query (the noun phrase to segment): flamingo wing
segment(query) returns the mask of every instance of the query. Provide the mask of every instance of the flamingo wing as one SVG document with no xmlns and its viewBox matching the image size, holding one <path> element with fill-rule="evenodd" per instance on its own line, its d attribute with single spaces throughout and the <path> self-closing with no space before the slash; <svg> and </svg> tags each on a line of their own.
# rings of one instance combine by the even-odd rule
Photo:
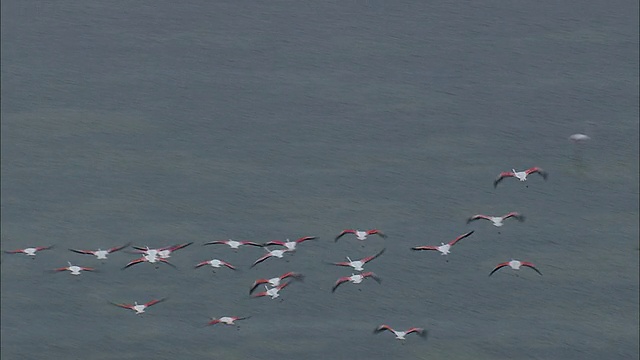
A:
<svg viewBox="0 0 640 360">
<path fill-rule="evenodd" d="M 166 300 L 166 298 L 161 298 L 163 299 L 155 299 L 148 302 L 144 304 L 147 307 L 149 307 L 158 303 L 162 302 Z"/>
<path fill-rule="evenodd" d="M 249 245 L 258 247 L 262 247 L 264 245 L 255 242 L 249 241 L 241 241 L 240 243 L 243 245 Z"/>
<path fill-rule="evenodd" d="M 86 271 L 91 271 L 95 272 L 96 270 L 95 268 L 87 267 L 80 267 L 81 270 Z"/>
<path fill-rule="evenodd" d="M 194 243 L 192 242 L 188 242 L 190 243 L 178 244 L 162 250 L 168 250 L 172 252 L 186 247 Z"/>
<path fill-rule="evenodd" d="M 176 266 L 171 263 L 167 260 L 163 258 L 157 258 L 157 261 L 164 263 L 176 269 L 177 269 Z"/>
<path fill-rule="evenodd" d="M 383 248 L 381 251 L 376 254 L 375 255 L 363 258 L 361 261 L 365 263 L 369 262 L 383 254 L 385 252 L 386 248 Z"/>
<path fill-rule="evenodd" d="M 54 269 L 51 271 L 55 272 L 59 272 L 63 271 L 68 270 L 68 267 L 62 267 Z"/>
<path fill-rule="evenodd" d="M 548 174 L 547 172 L 542 169 L 538 167 L 533 167 L 524 171 L 528 175 L 534 173 L 538 173 L 542 176 L 544 180 L 547 180 Z"/>
<path fill-rule="evenodd" d="M 281 290 L 286 287 L 291 283 L 289 282 L 284 282 L 282 283 L 276 287 L 279 290 Z"/>
<path fill-rule="evenodd" d="M 213 241 L 205 243 L 203 245 L 220 244 L 227 244 L 227 241 L 224 241 L 221 240 L 217 241 Z"/>
<path fill-rule="evenodd" d="M 520 221 L 521 222 L 525 220 L 524 216 L 517 212 L 511 212 L 503 216 L 502 217 L 503 220 L 513 217 Z"/>
<path fill-rule="evenodd" d="M 317 237 L 315 236 L 305 236 L 307 237 L 302 237 L 296 240 L 295 242 L 298 243 L 304 242 L 304 241 L 317 239 Z"/>
<path fill-rule="evenodd" d="M 525 266 L 531 268 L 536 271 L 539 275 L 542 275 L 542 273 L 537 269 L 533 263 L 527 262 L 521 262 L 521 266 Z"/>
<path fill-rule="evenodd" d="M 121 246 L 113 247 L 107 250 L 108 253 L 110 253 L 121 250 L 131 245 L 131 243 L 127 243 L 127 244 Z"/>
<path fill-rule="evenodd" d="M 481 219 L 490 220 L 490 217 L 485 215 L 479 214 L 475 215 L 474 215 L 467 219 L 467 224 L 475 220 Z"/>
<path fill-rule="evenodd" d="M 201 262 L 194 266 L 196 267 L 193 268 L 197 268 L 210 264 L 210 262 L 208 261 L 203 261 Z"/>
<path fill-rule="evenodd" d="M 291 277 L 298 280 L 303 280 L 304 276 L 302 274 L 294 272 L 288 272 L 280 276 L 281 281 L 282 280 Z"/>
<path fill-rule="evenodd" d="M 147 260 L 143 257 L 131 261 L 121 269 L 125 269 L 136 264 L 143 262 L 144 262 Z"/>
<path fill-rule="evenodd" d="M 351 266 L 351 263 L 349 262 L 337 262 L 335 263 L 331 263 L 331 264 L 339 266 Z"/>
<path fill-rule="evenodd" d="M 422 328 L 416 327 L 412 327 L 406 331 L 406 334 L 409 334 L 414 332 L 418 334 L 418 335 L 422 337 L 426 337 L 426 331 Z"/>
<path fill-rule="evenodd" d="M 499 264 L 493 269 L 489 275 L 490 276 L 497 271 L 502 268 L 506 266 L 509 266 L 509 262 L 504 262 Z"/>
<path fill-rule="evenodd" d="M 231 264 L 224 261 L 221 261 L 222 264 L 227 267 L 233 270 L 236 270 L 236 268 L 232 265 Z"/>
<path fill-rule="evenodd" d="M 6 253 L 13 254 L 19 253 L 23 253 L 24 251 L 23 249 L 19 249 L 17 250 L 7 250 L 3 251 Z"/>
<path fill-rule="evenodd" d="M 356 230 L 350 229 L 345 229 L 347 230 L 343 230 L 340 234 L 335 237 L 335 241 L 337 242 L 339 238 L 340 238 L 346 234 L 355 234 L 356 232 Z"/>
<path fill-rule="evenodd" d="M 418 246 L 416 247 L 412 247 L 411 250 L 419 251 L 424 250 L 438 250 L 438 247 L 436 246 Z"/>
<path fill-rule="evenodd" d="M 249 291 L 250 295 L 260 284 L 268 283 L 270 281 L 267 279 L 257 279 L 252 286 Z"/>
<path fill-rule="evenodd" d="M 35 247 L 36 252 L 37 251 L 48 250 L 54 247 L 53 245 L 49 246 L 43 246 Z"/>
<path fill-rule="evenodd" d="M 384 324 L 379 326 L 375 329 L 374 328 L 374 333 L 376 334 L 384 331 L 388 331 L 394 333 L 394 330 L 389 326 Z"/>
<path fill-rule="evenodd" d="M 255 261 L 251 266 L 251 268 L 260 263 L 264 261 L 273 255 L 270 254 L 272 253 L 267 253 Z"/>
<path fill-rule="evenodd" d="M 516 175 L 514 173 L 509 171 L 510 172 L 501 172 L 494 182 L 494 188 L 496 188 L 499 182 L 500 182 L 506 177 L 512 177 Z"/>
<path fill-rule="evenodd" d="M 111 304 L 115 306 L 116 306 L 127 309 L 133 309 L 133 306 L 135 305 L 129 304 L 120 304 L 112 302 L 108 302 Z"/>
<path fill-rule="evenodd" d="M 367 235 L 377 234 L 378 235 L 384 238 L 385 238 L 388 236 L 379 230 L 377 229 L 367 230 Z"/>
<path fill-rule="evenodd" d="M 472 231 L 466 233 L 449 242 L 449 245 L 452 246 L 456 244 L 459 241 L 469 236 L 474 233 L 473 229 Z"/>
<path fill-rule="evenodd" d="M 332 289 L 332 292 L 336 292 L 334 291 L 338 288 L 337 287 L 346 282 L 350 280 L 350 277 L 342 277 L 337 280 Z"/>
<path fill-rule="evenodd" d="M 94 255 L 94 251 L 88 250 L 83 250 L 69 249 L 70 251 L 81 254 Z"/>
<path fill-rule="evenodd" d="M 361 274 L 364 278 L 369 277 L 370 277 L 376 281 L 376 282 L 381 283 L 381 278 L 376 275 L 375 273 L 371 272 L 365 272 Z"/>
<path fill-rule="evenodd" d="M 211 319 L 213 320 L 209 321 L 207 325 L 214 325 L 220 322 L 220 320 L 218 319 Z"/>
<path fill-rule="evenodd" d="M 285 246 L 285 242 L 281 241 L 274 240 L 267 242 L 263 244 L 263 246 L 278 245 Z"/>
</svg>

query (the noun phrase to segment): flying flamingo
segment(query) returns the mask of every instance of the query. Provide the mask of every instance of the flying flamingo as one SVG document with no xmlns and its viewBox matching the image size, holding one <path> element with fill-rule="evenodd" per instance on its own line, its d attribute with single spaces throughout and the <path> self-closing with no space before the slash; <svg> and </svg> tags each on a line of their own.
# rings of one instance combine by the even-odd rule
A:
<svg viewBox="0 0 640 360">
<path fill-rule="evenodd" d="M 134 304 L 124 304 L 110 303 L 116 306 L 128 309 L 134 310 L 137 314 L 141 314 L 145 312 L 146 308 L 147 308 L 158 303 L 166 300 L 166 298 L 162 298 L 164 299 L 152 300 L 144 304 L 139 304 L 135 301 Z"/>
<path fill-rule="evenodd" d="M 542 169 L 538 167 L 533 167 L 523 171 L 517 171 L 514 169 L 511 170 L 513 171 L 501 172 L 498 177 L 494 182 L 494 188 L 496 188 L 499 182 L 501 182 L 504 178 L 509 177 L 514 177 L 518 179 L 522 182 L 526 181 L 529 174 L 536 173 L 540 174 L 544 180 L 547 180 L 548 173 Z"/>
<path fill-rule="evenodd" d="M 213 318 L 209 321 L 207 325 L 216 325 L 214 324 L 222 323 L 228 325 L 238 325 L 234 323 L 236 321 L 248 319 L 252 316 L 242 317 L 233 317 L 225 316 L 223 317 L 217 318 Z"/>
<path fill-rule="evenodd" d="M 11 254 L 22 253 L 26 255 L 34 257 L 36 256 L 36 252 L 44 250 L 48 250 L 52 248 L 54 246 L 52 245 L 50 246 L 31 247 L 27 248 L 14 250 L 6 251 L 4 252 Z"/>
<path fill-rule="evenodd" d="M 297 244 L 309 240 L 313 240 L 318 238 L 314 236 L 305 236 L 307 237 L 302 237 L 294 241 L 291 241 L 287 238 L 285 242 L 276 240 L 270 241 L 264 244 L 264 246 L 274 245 L 278 245 L 285 246 L 287 250 L 291 251 L 295 251 L 296 249 Z"/>
<path fill-rule="evenodd" d="M 264 245 L 255 242 L 249 241 L 237 241 L 230 239 L 226 240 L 220 240 L 208 242 L 203 245 L 222 244 L 228 245 L 228 246 L 233 249 L 237 249 L 241 246 L 243 245 L 247 245 L 259 247 L 261 247 Z"/>
<path fill-rule="evenodd" d="M 346 282 L 351 282 L 355 284 L 359 284 L 366 278 L 370 277 L 380 284 L 381 280 L 375 273 L 371 272 L 364 272 L 360 274 L 353 274 L 350 276 L 345 277 L 341 277 L 337 280 L 332 289 L 332 293 L 336 291 L 337 287 Z"/>
<path fill-rule="evenodd" d="M 121 250 L 126 247 L 130 245 L 130 243 L 124 245 L 110 248 L 111 249 L 103 250 L 99 249 L 95 250 L 83 250 L 69 249 L 70 251 L 75 252 L 81 254 L 94 255 L 98 259 L 107 259 L 107 255 L 113 252 Z"/>
<path fill-rule="evenodd" d="M 251 268 L 252 268 L 259 263 L 262 262 L 271 257 L 282 258 L 285 253 L 289 252 L 291 251 L 287 249 L 281 250 L 269 250 L 269 249 L 265 247 L 267 251 L 267 253 L 255 261 L 251 266 Z"/>
<path fill-rule="evenodd" d="M 382 237 L 382 238 L 386 238 L 387 236 L 379 230 L 375 229 L 363 231 L 361 230 L 345 229 L 347 230 L 343 230 L 340 234 L 336 236 L 335 241 L 337 242 L 340 238 L 346 234 L 352 234 L 356 235 L 356 238 L 361 241 L 366 239 L 368 235 L 371 235 L 376 234 Z"/>
<path fill-rule="evenodd" d="M 57 272 L 59 272 L 67 270 L 70 271 L 71 275 L 80 275 L 81 270 L 82 271 L 95 271 L 95 268 L 76 266 L 77 265 L 72 265 L 71 262 L 68 262 L 68 266 L 66 267 L 57 268 L 52 271 Z"/>
<path fill-rule="evenodd" d="M 176 267 L 167 260 L 158 256 L 153 256 L 145 254 L 141 257 L 137 259 L 135 259 L 131 261 L 126 265 L 122 268 L 123 270 L 127 268 L 136 264 L 144 262 L 155 263 L 160 262 L 165 263 L 175 268 Z M 157 266 L 156 264 L 156 268 L 157 270 Z"/>
<path fill-rule="evenodd" d="M 214 268 L 220 268 L 221 266 L 225 266 L 233 270 L 237 269 L 232 265 L 231 264 L 221 260 L 215 259 L 211 259 L 213 260 L 203 261 L 194 266 L 197 268 L 207 265 L 209 265 Z"/>
<path fill-rule="evenodd" d="M 376 334 L 384 331 L 388 331 L 394 334 L 398 340 L 405 340 L 405 336 L 412 333 L 415 333 L 422 337 L 426 338 L 427 332 L 424 328 L 413 327 L 405 331 L 397 331 L 393 329 L 387 325 L 379 325 L 374 331 Z"/>
<path fill-rule="evenodd" d="M 359 271 L 364 271 L 363 266 L 367 263 L 378 257 L 385 252 L 385 251 L 384 247 L 381 251 L 376 254 L 375 255 L 366 257 L 356 261 L 352 261 L 348 256 L 346 262 L 342 262 L 332 263 L 333 265 L 342 266 L 349 266 L 354 268 L 354 270 Z"/>
<path fill-rule="evenodd" d="M 542 275 L 540 271 L 536 268 L 534 264 L 529 262 L 523 261 L 513 260 L 513 259 L 510 261 L 501 263 L 496 266 L 489 275 L 490 276 L 497 271 L 502 268 L 508 266 L 515 270 L 519 270 L 521 266 L 528 267 L 534 270 L 540 275 Z"/>
<path fill-rule="evenodd" d="M 298 280 L 303 280 L 304 276 L 301 274 L 293 272 L 288 272 L 280 276 L 268 279 L 259 279 L 255 281 L 250 289 L 249 293 L 251 294 L 259 284 L 268 284 L 274 287 L 279 286 L 284 279 L 291 277 Z"/>
<path fill-rule="evenodd" d="M 143 247 L 137 246 L 132 247 L 137 250 L 133 251 L 136 253 L 140 253 L 154 257 L 159 257 L 163 259 L 170 257 L 171 253 L 175 251 L 184 248 L 194 243 L 189 241 L 189 243 L 179 244 L 164 247 L 156 249 L 152 249 L 147 246 Z"/>
<path fill-rule="evenodd" d="M 450 252 L 451 247 L 457 243 L 459 241 L 469 236 L 474 233 L 474 231 L 470 231 L 470 232 L 464 234 L 456 238 L 448 243 L 447 244 L 443 243 L 442 242 L 440 246 L 420 246 L 410 248 L 413 250 L 433 250 L 438 251 L 443 255 L 448 255 Z"/>
<path fill-rule="evenodd" d="M 272 298 L 270 299 L 275 299 L 279 297 L 279 291 L 281 290 L 290 284 L 290 282 L 285 282 L 275 287 L 270 288 L 269 289 L 267 285 L 265 285 L 265 291 L 253 295 L 254 298 L 266 296 L 270 296 Z"/>
<path fill-rule="evenodd" d="M 514 218 L 522 222 L 525 220 L 525 217 L 517 212 L 509 212 L 508 214 L 501 216 L 489 216 L 480 214 L 472 216 L 467 220 L 467 224 L 475 220 L 482 219 L 488 220 L 492 222 L 494 226 L 499 227 L 504 226 L 503 221 L 509 218 Z"/>
</svg>

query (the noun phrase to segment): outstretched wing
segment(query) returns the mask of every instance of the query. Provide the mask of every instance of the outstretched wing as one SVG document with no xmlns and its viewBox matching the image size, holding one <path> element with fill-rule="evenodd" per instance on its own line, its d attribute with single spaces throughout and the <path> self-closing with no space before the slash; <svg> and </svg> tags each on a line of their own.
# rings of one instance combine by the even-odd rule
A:
<svg viewBox="0 0 640 360">
<path fill-rule="evenodd" d="M 249 291 L 250 295 L 260 284 L 268 283 L 268 279 L 259 279 L 255 281 Z"/>
<path fill-rule="evenodd" d="M 224 261 L 221 261 L 222 265 L 223 265 L 233 270 L 236 270 L 236 268 L 232 265 Z"/>
<path fill-rule="evenodd" d="M 345 229 L 347 230 L 343 230 L 340 234 L 336 236 L 334 241 L 338 242 L 337 241 L 337 240 L 346 234 L 355 234 L 356 232 L 355 230 L 351 229 Z"/>
<path fill-rule="evenodd" d="M 499 182 L 500 182 L 506 177 L 512 177 L 516 175 L 512 172 L 501 172 L 494 182 L 494 188 L 496 188 Z"/>
<path fill-rule="evenodd" d="M 411 250 L 419 251 L 424 250 L 438 250 L 438 247 L 436 246 L 418 246 L 416 247 L 412 247 Z"/>
<path fill-rule="evenodd" d="M 267 253 L 255 261 L 251 266 L 251 268 L 260 263 L 264 261 L 268 258 L 272 256 L 271 253 Z"/>
<path fill-rule="evenodd" d="M 406 334 L 409 334 L 414 332 L 418 334 L 418 335 L 422 337 L 426 337 L 426 332 L 423 328 L 413 327 L 406 331 Z"/>
<path fill-rule="evenodd" d="M 527 262 L 521 262 L 521 266 L 525 266 L 531 268 L 536 271 L 539 275 L 542 275 L 542 273 L 537 269 L 533 263 Z"/>
<path fill-rule="evenodd" d="M 249 245 L 258 247 L 262 247 L 264 245 L 255 242 L 249 241 L 241 241 L 239 242 L 243 245 Z"/>
<path fill-rule="evenodd" d="M 220 244 L 227 244 L 227 241 L 224 241 L 221 240 L 217 241 L 213 241 L 205 243 L 203 245 Z"/>
<path fill-rule="evenodd" d="M 376 234 L 384 238 L 385 238 L 388 236 L 379 230 L 377 229 L 371 229 L 373 230 L 368 230 L 367 233 L 369 235 Z"/>
<path fill-rule="evenodd" d="M 155 299 L 150 301 L 146 303 L 145 302 L 145 306 L 149 307 L 158 303 L 162 302 L 166 300 L 166 298 L 161 298 L 163 299 Z"/>
<path fill-rule="evenodd" d="M 291 277 L 295 279 L 303 281 L 304 277 L 302 274 L 294 272 L 288 272 L 280 276 L 281 281 L 282 280 Z"/>
<path fill-rule="evenodd" d="M 466 233 L 449 242 L 450 247 L 451 246 L 455 245 L 458 241 L 467 237 L 474 233 L 473 229 L 472 231 Z"/>
<path fill-rule="evenodd" d="M 511 212 L 503 216 L 502 217 L 503 220 L 507 219 L 512 217 L 515 218 L 521 222 L 524 221 L 525 217 L 517 212 Z"/>
<path fill-rule="evenodd" d="M 538 167 L 533 167 L 524 171 L 528 175 L 534 173 L 538 173 L 545 179 L 543 180 L 547 180 L 548 174 L 547 172 L 542 169 Z"/>
<path fill-rule="evenodd" d="M 499 264 L 493 269 L 489 275 L 490 276 L 497 271 L 502 268 L 506 266 L 509 266 L 509 262 L 504 262 Z"/>
<path fill-rule="evenodd" d="M 140 257 L 142 258 L 135 259 L 131 261 L 122 268 L 123 269 L 125 269 L 136 264 L 143 262 L 147 261 L 146 260 L 144 257 Z"/>
<path fill-rule="evenodd" d="M 376 334 L 384 331 L 388 331 L 393 333 L 394 331 L 390 326 L 383 324 L 374 329 L 374 333 Z"/>
<path fill-rule="evenodd" d="M 85 250 L 69 249 L 70 251 L 81 254 L 94 255 L 94 251 L 89 250 Z"/>
<path fill-rule="evenodd" d="M 296 240 L 295 242 L 298 243 L 304 242 L 304 241 L 317 239 L 317 237 L 315 236 L 305 236 L 307 237 L 302 237 Z"/>
<path fill-rule="evenodd" d="M 129 243 L 126 244 L 121 246 L 113 247 L 107 250 L 108 253 L 110 253 L 121 250 L 131 245 L 130 241 Z"/>
<path fill-rule="evenodd" d="M 361 260 L 362 262 L 366 263 L 378 257 L 384 253 L 386 249 L 387 248 L 383 248 L 381 251 L 376 254 L 372 256 L 366 257 Z"/>
<path fill-rule="evenodd" d="M 490 220 L 490 217 L 485 215 L 479 214 L 475 215 L 474 215 L 467 219 L 467 224 L 475 220 L 481 219 Z"/>
<path fill-rule="evenodd" d="M 371 272 L 365 272 L 361 274 L 361 275 L 366 278 L 366 277 L 370 277 L 376 281 L 376 282 L 381 283 L 381 278 L 376 275 L 375 273 Z"/>
<path fill-rule="evenodd" d="M 133 309 L 133 305 L 131 304 L 120 304 L 112 302 L 108 302 L 111 304 L 115 306 L 116 306 L 127 309 Z"/>
<path fill-rule="evenodd" d="M 281 241 L 274 240 L 267 242 L 263 244 L 263 246 L 278 245 L 285 246 L 285 242 Z"/>
<path fill-rule="evenodd" d="M 334 291 L 338 288 L 337 287 L 346 282 L 350 280 L 350 277 L 342 277 L 337 280 L 332 289 L 332 292 L 336 292 Z"/>
</svg>

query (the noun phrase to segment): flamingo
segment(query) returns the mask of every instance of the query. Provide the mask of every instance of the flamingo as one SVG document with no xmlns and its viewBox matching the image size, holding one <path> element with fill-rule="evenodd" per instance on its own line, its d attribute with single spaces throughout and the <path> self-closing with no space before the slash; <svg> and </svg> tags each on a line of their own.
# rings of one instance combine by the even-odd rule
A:
<svg viewBox="0 0 640 360">
<path fill-rule="evenodd" d="M 353 274 L 350 276 L 345 277 L 341 277 L 337 280 L 332 289 L 332 293 L 336 291 L 337 287 L 346 282 L 351 282 L 355 284 L 359 284 L 366 278 L 370 277 L 380 284 L 381 280 L 375 273 L 371 272 L 364 272 L 359 274 Z"/>
<path fill-rule="evenodd" d="M 252 316 L 242 317 L 233 317 L 225 316 L 223 317 L 217 318 L 213 318 L 209 321 L 207 325 L 214 325 L 220 323 L 222 323 L 228 325 L 236 325 L 235 322 L 236 321 L 248 319 Z"/>
<path fill-rule="evenodd" d="M 225 266 L 233 270 L 237 269 L 232 265 L 231 264 L 221 260 L 215 259 L 211 259 L 213 260 L 203 261 L 194 266 L 197 268 L 207 265 L 209 265 L 214 268 L 220 268 L 221 266 Z"/>
<path fill-rule="evenodd" d="M 280 296 L 279 291 L 281 290 L 290 284 L 290 282 L 286 282 L 274 287 L 270 288 L 269 289 L 267 285 L 265 285 L 265 291 L 253 295 L 254 298 L 266 296 L 270 296 L 272 298 L 270 299 L 275 299 L 279 297 Z"/>
<path fill-rule="evenodd" d="M 279 286 L 283 280 L 290 277 L 299 280 L 303 280 L 304 276 L 302 274 L 293 272 L 288 272 L 280 276 L 268 279 L 259 279 L 255 281 L 249 291 L 250 295 L 258 285 L 267 283 L 272 286 L 275 287 Z"/>
<path fill-rule="evenodd" d="M 346 234 L 352 234 L 356 235 L 356 238 L 361 241 L 366 239 L 368 235 L 371 235 L 376 234 L 382 237 L 382 238 L 386 238 L 387 236 L 379 230 L 375 229 L 363 231 L 361 230 L 345 229 L 347 230 L 343 230 L 340 234 L 336 236 L 335 241 L 337 242 L 339 238 L 340 238 Z"/>
<path fill-rule="evenodd" d="M 270 241 L 264 244 L 264 246 L 274 245 L 278 245 L 285 246 L 287 250 L 291 251 L 295 251 L 296 249 L 297 244 L 309 240 L 313 240 L 318 238 L 315 236 L 308 236 L 304 237 L 301 237 L 294 241 L 291 241 L 287 238 L 285 242 L 276 240 Z"/>
<path fill-rule="evenodd" d="M 440 246 L 420 246 L 410 248 L 413 250 L 433 250 L 438 251 L 443 255 L 448 255 L 450 252 L 451 247 L 457 243 L 459 241 L 469 236 L 474 233 L 474 231 L 470 231 L 470 232 L 464 234 L 456 238 L 448 243 L 447 244 L 443 243 L 442 242 Z"/>
<path fill-rule="evenodd" d="M 255 242 L 249 241 L 237 241 L 230 239 L 226 240 L 220 240 L 208 242 L 203 245 L 222 244 L 228 245 L 228 246 L 233 249 L 237 249 L 242 245 L 249 245 L 258 247 L 262 247 L 264 245 Z"/>
<path fill-rule="evenodd" d="M 72 265 L 71 262 L 68 262 L 68 266 L 66 267 L 57 268 L 52 271 L 57 272 L 59 272 L 67 270 L 70 271 L 71 275 L 80 275 L 81 270 L 82 271 L 95 271 L 95 268 L 76 266 L 77 265 Z"/>
<path fill-rule="evenodd" d="M 513 171 L 501 172 L 498 177 L 494 182 L 494 188 L 496 188 L 499 182 L 501 182 L 504 178 L 509 177 L 514 177 L 518 179 L 522 182 L 526 181 L 529 174 L 536 173 L 540 174 L 544 180 L 547 180 L 548 173 L 542 169 L 538 167 L 533 167 L 523 171 L 517 171 L 514 169 L 511 170 Z"/>
<path fill-rule="evenodd" d="M 391 332 L 395 335 L 397 340 L 405 340 L 405 336 L 412 333 L 415 333 L 424 338 L 427 336 L 427 332 L 424 328 L 413 327 L 405 331 L 397 331 L 388 326 L 383 324 L 377 327 L 374 331 L 375 334 L 385 331 L 385 330 Z"/>
<path fill-rule="evenodd" d="M 53 245 L 49 246 L 31 247 L 26 248 L 14 250 L 6 251 L 4 252 L 11 254 L 22 253 L 26 255 L 34 257 L 36 256 L 36 252 L 44 250 L 48 250 L 54 247 L 53 246 Z"/>
<path fill-rule="evenodd" d="M 344 262 L 331 263 L 334 265 L 341 266 L 349 266 L 354 268 L 354 270 L 359 271 L 364 271 L 363 266 L 367 263 L 373 260 L 378 257 L 385 252 L 385 251 L 384 247 L 381 251 L 376 254 L 375 255 L 366 257 L 356 261 L 352 261 L 349 257 L 346 257 L 348 261 Z"/>
<path fill-rule="evenodd" d="M 122 268 L 123 270 L 127 268 L 136 264 L 144 262 L 155 263 L 160 262 L 165 263 L 175 268 L 176 267 L 167 260 L 156 255 L 157 256 L 153 256 L 146 254 L 141 257 L 137 259 L 135 259 L 131 261 L 126 265 Z"/>
<path fill-rule="evenodd" d="M 130 243 L 127 243 L 127 244 L 120 246 L 110 248 L 106 250 L 96 249 L 98 250 L 83 250 L 69 249 L 70 251 L 75 252 L 81 254 L 94 255 L 98 259 L 107 259 L 107 255 L 113 252 L 121 250 L 126 247 L 130 245 Z"/>
<path fill-rule="evenodd" d="M 251 268 L 252 268 L 259 263 L 260 263 L 271 257 L 282 258 L 285 253 L 286 253 L 291 251 L 289 249 L 281 250 L 269 250 L 269 249 L 265 247 L 266 251 L 267 249 L 267 254 L 264 255 L 255 261 L 251 266 Z"/>
<path fill-rule="evenodd" d="M 508 214 L 501 216 L 490 216 L 478 214 L 471 217 L 467 220 L 467 224 L 475 220 L 482 219 L 488 220 L 492 222 L 494 226 L 499 227 L 504 226 L 503 221 L 509 218 L 514 218 L 522 222 L 525 220 L 525 217 L 517 212 L 509 212 Z"/>
<path fill-rule="evenodd" d="M 496 266 L 489 275 L 490 276 L 497 271 L 502 268 L 508 266 L 515 270 L 519 270 L 521 266 L 532 268 L 534 270 L 540 275 L 542 275 L 540 271 L 536 268 L 534 264 L 529 262 L 523 261 L 513 260 L 513 259 L 510 261 L 501 263 Z"/>
<path fill-rule="evenodd" d="M 189 243 L 179 244 L 164 247 L 156 249 L 152 249 L 147 246 L 143 247 L 135 246 L 132 247 L 135 249 L 134 253 L 140 253 L 154 257 L 159 257 L 165 259 L 170 257 L 171 253 L 175 251 L 184 248 L 194 243 L 189 241 Z"/>
<path fill-rule="evenodd" d="M 162 298 L 164 299 L 152 300 L 143 304 L 139 304 L 135 301 L 134 304 L 124 304 L 110 303 L 113 305 L 127 309 L 130 309 L 135 311 L 137 315 L 144 313 L 146 309 L 147 308 L 158 303 L 162 302 L 166 300 L 166 298 Z"/>
</svg>

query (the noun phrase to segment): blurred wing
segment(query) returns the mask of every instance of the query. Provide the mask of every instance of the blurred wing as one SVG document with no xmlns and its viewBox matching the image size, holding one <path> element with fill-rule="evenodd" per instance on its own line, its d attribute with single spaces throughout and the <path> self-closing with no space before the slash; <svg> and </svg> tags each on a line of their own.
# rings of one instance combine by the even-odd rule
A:
<svg viewBox="0 0 640 360">
<path fill-rule="evenodd" d="M 474 233 L 474 231 L 470 231 L 458 237 L 450 242 L 449 243 L 450 247 L 451 246 L 455 245 L 458 241 L 467 237 Z"/>
</svg>

